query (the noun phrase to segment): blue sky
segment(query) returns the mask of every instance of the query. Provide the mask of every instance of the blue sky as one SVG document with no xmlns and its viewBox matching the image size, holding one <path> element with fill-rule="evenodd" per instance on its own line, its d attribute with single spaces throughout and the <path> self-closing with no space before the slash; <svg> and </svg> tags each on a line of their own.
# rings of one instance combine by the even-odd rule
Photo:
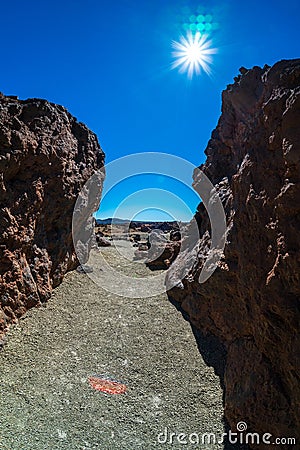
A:
<svg viewBox="0 0 300 450">
<path fill-rule="evenodd" d="M 2 67 L 0 73 L 0 90 L 6 94 L 15 94 L 21 98 L 40 97 L 67 107 L 71 113 L 90 127 L 98 136 L 108 162 L 120 157 L 137 152 L 163 152 L 181 156 L 197 166 L 204 161 L 203 151 L 220 114 L 221 91 L 232 81 L 240 66 L 251 67 L 255 65 L 274 64 L 277 60 L 299 57 L 299 23 L 300 9 L 298 1 L 258 1 L 244 2 L 240 0 L 208 1 L 143 0 L 27 1 L 3 2 L 1 6 L 0 42 Z M 197 14 L 198 8 L 202 8 L 204 14 L 210 14 L 219 28 L 210 32 L 214 47 L 218 47 L 218 53 L 213 56 L 212 77 L 202 73 L 191 80 L 184 74 L 170 68 L 172 61 L 171 40 L 178 40 L 184 24 L 192 14 Z M 121 188 L 108 197 L 101 213 L 103 217 L 122 200 L 125 192 L 133 191 Z M 194 210 L 198 201 L 193 194 L 186 194 L 178 187 L 176 193 Z M 168 201 L 158 197 L 158 207 L 165 209 Z M 139 189 L 140 181 L 134 180 L 131 185 Z M 126 208 L 120 213 L 126 216 Z"/>
</svg>

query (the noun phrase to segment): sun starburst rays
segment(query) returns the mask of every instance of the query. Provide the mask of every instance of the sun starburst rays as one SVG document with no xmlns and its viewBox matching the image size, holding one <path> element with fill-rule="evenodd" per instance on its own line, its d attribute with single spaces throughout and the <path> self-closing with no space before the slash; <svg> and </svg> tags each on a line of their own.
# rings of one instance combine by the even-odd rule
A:
<svg viewBox="0 0 300 450">
<path fill-rule="evenodd" d="M 180 38 L 180 42 L 176 41 L 172 41 L 172 46 L 174 49 L 172 55 L 175 59 L 172 65 L 172 69 L 179 67 L 180 73 L 187 72 L 189 78 L 192 78 L 194 74 L 200 74 L 202 68 L 208 75 L 211 73 L 212 55 L 216 53 L 217 49 L 212 47 L 212 41 L 208 39 L 208 35 L 201 35 L 198 31 L 194 36 L 190 31 L 186 37 L 182 36 Z"/>
</svg>

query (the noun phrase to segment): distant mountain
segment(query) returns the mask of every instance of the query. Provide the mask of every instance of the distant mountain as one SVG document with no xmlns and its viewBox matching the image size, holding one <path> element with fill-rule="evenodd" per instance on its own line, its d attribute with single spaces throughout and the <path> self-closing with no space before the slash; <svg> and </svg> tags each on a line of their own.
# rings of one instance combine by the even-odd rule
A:
<svg viewBox="0 0 300 450">
<path fill-rule="evenodd" d="M 110 218 L 105 219 L 96 219 L 96 226 L 111 225 L 124 226 L 136 231 L 137 232 L 150 232 L 151 230 L 158 229 L 165 231 L 178 230 L 180 227 L 185 225 L 186 223 L 182 222 L 172 221 L 131 221 L 128 219 Z"/>
<path fill-rule="evenodd" d="M 117 225 L 130 224 L 128 223 L 135 224 L 164 224 L 166 223 L 171 224 L 180 223 L 180 222 L 174 221 L 148 221 L 144 221 L 134 220 L 132 221 L 128 219 L 112 218 L 100 219 L 96 218 L 96 224 L 99 225 L 109 225 L 113 224 Z M 183 222 L 181 222 L 181 223 L 185 223 Z"/>
<path fill-rule="evenodd" d="M 131 222 L 129 219 L 110 218 L 109 218 L 105 219 L 96 219 L 96 220 L 97 225 L 108 225 L 113 224 L 118 225 L 127 224 Z"/>
</svg>

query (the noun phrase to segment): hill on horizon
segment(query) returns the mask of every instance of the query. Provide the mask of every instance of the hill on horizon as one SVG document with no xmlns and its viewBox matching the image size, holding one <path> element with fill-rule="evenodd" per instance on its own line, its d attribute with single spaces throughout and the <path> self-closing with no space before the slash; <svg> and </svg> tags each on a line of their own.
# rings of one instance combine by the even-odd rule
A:
<svg viewBox="0 0 300 450">
<path fill-rule="evenodd" d="M 111 225 L 109 224 L 121 225 L 131 223 L 145 224 L 154 223 L 177 223 L 181 221 L 179 221 L 173 220 L 175 221 L 166 221 L 142 220 L 144 221 L 138 220 L 123 219 L 117 218 L 110 218 L 102 219 L 96 218 L 96 224 L 99 225 Z"/>
</svg>

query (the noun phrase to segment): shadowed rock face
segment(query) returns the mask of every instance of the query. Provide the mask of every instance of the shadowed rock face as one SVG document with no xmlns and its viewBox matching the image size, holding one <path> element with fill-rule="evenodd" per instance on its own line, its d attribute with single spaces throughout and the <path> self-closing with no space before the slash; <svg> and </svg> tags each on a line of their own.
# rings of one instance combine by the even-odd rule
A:
<svg viewBox="0 0 300 450">
<path fill-rule="evenodd" d="M 92 174 L 103 166 L 104 156 L 94 133 L 68 113 L 64 107 L 38 99 L 29 99 L 21 102 L 15 97 L 6 97 L 0 93 L 0 323 L 0 335 L 13 322 L 30 308 L 44 302 L 50 297 L 52 288 L 58 285 L 66 272 L 75 268 L 78 264 L 72 242 L 72 215 L 76 199 L 83 185 Z M 85 211 L 85 220 L 93 211 Z M 102 176 L 99 176 L 99 186 L 101 191 Z"/>
<path fill-rule="evenodd" d="M 272 67 L 241 69 L 241 74 L 223 93 L 222 114 L 205 151 L 207 158 L 205 164 L 200 167 L 216 187 L 222 200 L 227 217 L 228 235 L 223 257 L 216 271 L 206 283 L 198 284 L 198 277 L 209 247 L 210 226 L 203 204 L 199 205 L 196 218 L 199 225 L 201 238 L 193 250 L 198 252 L 198 263 L 177 287 L 169 291 L 170 299 L 188 315 L 191 322 L 203 335 L 213 336 L 223 345 L 227 353 L 223 376 L 224 386 L 225 415 L 233 431 L 238 421 L 245 420 L 250 431 L 261 433 L 271 433 L 275 436 L 292 436 L 300 438 L 299 333 L 300 263 L 300 113 L 300 60 L 280 61 Z M 170 269 L 167 282 L 177 277 L 186 263 L 188 255 L 180 254 Z"/>
</svg>

